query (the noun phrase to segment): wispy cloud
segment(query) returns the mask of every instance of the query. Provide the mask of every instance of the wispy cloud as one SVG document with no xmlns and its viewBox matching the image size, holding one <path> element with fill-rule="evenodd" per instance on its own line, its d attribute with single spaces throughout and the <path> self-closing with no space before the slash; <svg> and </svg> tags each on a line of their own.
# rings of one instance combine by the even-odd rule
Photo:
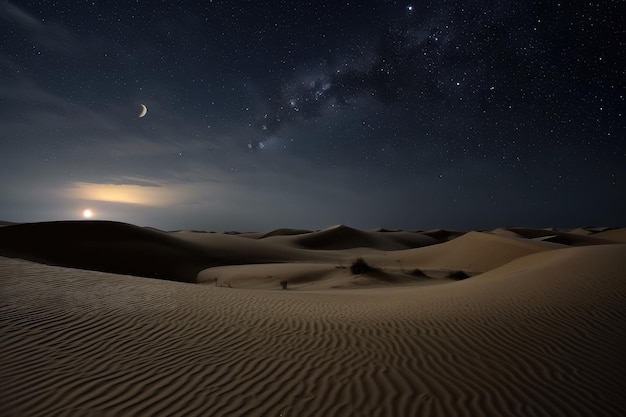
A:
<svg viewBox="0 0 626 417">
<path fill-rule="evenodd" d="M 88 201 L 118 203 L 156 207 L 163 207 L 168 206 L 173 207 L 188 204 L 198 193 L 198 185 L 194 184 L 175 185 L 169 184 L 158 185 L 116 184 L 104 184 L 80 182 L 75 182 L 69 187 L 60 190 L 62 196 L 71 199 Z"/>
<path fill-rule="evenodd" d="M 74 52 L 79 48 L 80 44 L 79 40 L 68 27 L 59 23 L 46 21 L 7 1 L 3 1 L 0 5 L 0 17 L 7 22 L 15 25 L 26 32 L 34 40 L 37 45 L 54 52 L 63 53 L 70 53 Z"/>
</svg>

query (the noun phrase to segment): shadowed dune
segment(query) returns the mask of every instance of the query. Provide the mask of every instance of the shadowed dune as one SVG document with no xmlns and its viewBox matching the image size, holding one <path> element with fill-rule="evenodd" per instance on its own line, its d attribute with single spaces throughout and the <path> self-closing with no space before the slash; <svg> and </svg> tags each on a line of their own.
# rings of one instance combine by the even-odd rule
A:
<svg viewBox="0 0 626 417">
<path fill-rule="evenodd" d="M 449 241 L 461 236 L 467 232 L 461 231 L 456 231 L 441 229 L 435 229 L 426 231 L 420 233 L 432 237 L 440 242 Z"/>
<path fill-rule="evenodd" d="M 7 226 L 0 228 L 0 255 L 21 258 L 49 264 L 78 268 L 188 282 L 194 282 L 199 271 L 207 267 L 220 264 L 218 259 L 212 258 L 199 247 L 154 229 L 143 228 L 128 224 L 105 221 L 61 221 L 57 222 L 27 223 Z"/>
<path fill-rule="evenodd" d="M 509 228 L 508 230 L 513 232 L 525 238 L 541 240 L 548 242 L 558 243 L 570 246 L 578 246 L 601 245 L 613 243 L 609 240 L 602 239 L 595 236 L 591 236 L 574 233 L 563 232 L 561 231 L 540 229 L 526 228 Z"/>
<path fill-rule="evenodd" d="M 437 239 L 419 232 L 395 231 L 387 231 L 383 232 L 373 232 L 377 235 L 394 241 L 400 244 L 405 249 L 417 248 L 436 244 L 442 242 Z"/>
<path fill-rule="evenodd" d="M 298 235 L 310 233 L 313 231 L 303 229 L 299 229 L 281 228 L 282 229 L 277 229 L 270 232 L 264 234 L 259 237 L 261 239 L 274 236 L 287 236 Z"/>
<path fill-rule="evenodd" d="M 337 250 L 357 248 L 372 248 L 380 250 L 396 250 L 407 249 L 407 247 L 416 247 L 425 246 L 438 243 L 436 239 L 417 233 L 411 234 L 407 232 L 367 232 L 355 229 L 342 225 L 338 225 L 320 231 L 292 236 L 280 236 L 271 238 L 299 247 L 312 250 Z"/>
</svg>

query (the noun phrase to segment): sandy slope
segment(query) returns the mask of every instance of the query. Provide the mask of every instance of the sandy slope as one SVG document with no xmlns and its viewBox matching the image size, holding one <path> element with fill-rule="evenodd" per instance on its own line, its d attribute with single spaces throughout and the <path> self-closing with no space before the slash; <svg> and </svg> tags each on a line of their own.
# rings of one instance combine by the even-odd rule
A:
<svg viewBox="0 0 626 417">
<path fill-rule="evenodd" d="M 604 231 L 594 234 L 596 237 L 607 240 L 619 242 L 626 243 L 626 228 L 620 228 L 616 229 Z"/>
<path fill-rule="evenodd" d="M 622 350 L 626 340 L 626 244 L 573 247 L 517 237 L 509 234 L 469 233 L 448 242 L 416 249 L 385 252 L 377 248 L 316 251 L 271 243 L 271 239 L 191 235 L 194 245 L 203 251 L 221 241 L 226 255 L 236 257 L 256 248 L 265 255 L 289 254 L 291 262 L 276 264 L 225 266 L 206 269 L 200 275 L 200 285 L 43 265 L 17 259 L 0 258 L 0 416 L 514 416 L 623 416 L 622 383 L 626 368 Z M 406 275 L 400 271 L 411 266 L 444 270 L 463 269 L 485 273 L 460 281 Z M 381 272 L 354 277 L 342 263 L 360 254 L 383 268 Z M 214 285 L 214 274 L 234 282 L 233 287 Z M 268 246 L 238 246 L 239 241 L 262 242 Z M 290 280 L 290 290 L 279 290 L 282 278 Z"/>
<path fill-rule="evenodd" d="M 558 244 L 479 232 L 469 232 L 451 241 L 436 245 L 402 251 L 388 252 L 380 255 L 367 257 L 373 264 L 382 264 L 390 266 L 394 264 L 410 269 L 410 268 L 452 270 L 462 270 L 467 272 L 478 273 L 488 271 L 517 258 L 538 252 L 566 247 Z"/>
</svg>

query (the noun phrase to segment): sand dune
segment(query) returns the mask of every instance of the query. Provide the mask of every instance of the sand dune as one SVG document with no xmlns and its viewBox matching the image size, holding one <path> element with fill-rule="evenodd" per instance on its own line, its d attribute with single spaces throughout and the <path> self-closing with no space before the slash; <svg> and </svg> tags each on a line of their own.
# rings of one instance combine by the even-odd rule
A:
<svg viewBox="0 0 626 417">
<path fill-rule="evenodd" d="M 568 233 L 573 234 L 584 235 L 586 236 L 594 234 L 595 232 L 586 228 L 582 227 L 581 228 L 577 228 L 569 230 L 567 230 Z"/>
<path fill-rule="evenodd" d="M 336 250 L 356 248 L 372 248 L 380 250 L 399 250 L 408 248 L 425 246 L 438 243 L 437 239 L 417 233 L 397 232 L 365 232 L 342 225 L 338 225 L 320 231 L 290 236 L 276 236 L 267 239 L 279 242 L 286 243 L 290 245 L 306 249 L 317 250 Z"/>
<path fill-rule="evenodd" d="M 466 272 L 477 273 L 488 271 L 520 257 L 537 252 L 566 247 L 558 244 L 484 233 L 480 232 L 470 232 L 451 241 L 436 245 L 415 249 L 385 253 L 380 255 L 374 255 L 367 258 L 375 265 L 397 266 L 404 268 L 415 268 L 435 270 L 462 270 Z"/>
<path fill-rule="evenodd" d="M 504 228 L 497 228 L 495 229 L 488 232 L 488 233 L 497 235 L 502 236 L 509 237 L 522 238 L 523 236 L 512 231 Z"/>
<path fill-rule="evenodd" d="M 618 228 L 620 229 L 615 229 L 603 231 L 597 233 L 593 236 L 599 238 L 606 240 L 619 242 L 626 243 L 626 228 Z"/>
<path fill-rule="evenodd" d="M 116 222 L 96 221 L 61 221 L 12 225 L 0 228 L 0 255 L 23 258 L 50 264 L 95 270 L 189 282 L 194 282 L 198 272 L 206 267 L 220 264 L 219 260 L 211 256 L 198 247 L 159 231 Z"/>
<path fill-rule="evenodd" d="M 509 230 L 514 232 L 523 237 L 530 239 L 534 239 L 563 244 L 570 246 L 602 245 L 612 243 L 611 241 L 599 238 L 595 236 L 590 236 L 553 230 L 547 230 L 528 228 L 510 228 Z"/>
<path fill-rule="evenodd" d="M 434 244 L 441 243 L 442 241 L 422 233 L 417 232 L 395 231 L 388 231 L 384 232 L 377 232 L 378 235 L 394 241 L 403 246 L 403 249 L 415 248 L 427 246 Z"/>
<path fill-rule="evenodd" d="M 470 232 L 447 242 L 414 249 L 387 251 L 375 247 L 334 250 L 305 249 L 282 240 L 283 236 L 253 239 L 240 236 L 191 232 L 166 233 L 119 225 L 86 233 L 64 223 L 46 226 L 35 233 L 27 227 L 0 235 L 0 249 L 7 253 L 7 245 L 28 252 L 30 242 L 38 255 L 59 256 L 49 245 L 55 242 L 66 258 L 85 256 L 76 242 L 86 243 L 111 257 L 121 256 L 120 235 L 128 238 L 121 248 L 157 249 L 152 261 L 183 259 L 171 257 L 172 248 L 199 250 L 202 257 L 214 250 L 219 259 L 238 259 L 239 263 L 202 269 L 195 284 L 44 265 L 20 259 L 0 258 L 0 416 L 10 416 L 412 416 L 623 416 L 622 382 L 626 367 L 622 352 L 626 337 L 623 325 L 626 315 L 626 244 L 571 246 L 521 238 L 508 234 Z M 433 271 L 459 269 L 482 273 L 460 281 L 431 277 Z M 382 270 L 358 275 L 350 273 L 351 260 L 360 255 Z M 431 274 L 421 278 L 402 272 L 416 266 Z M 281 263 L 244 263 L 283 256 Z M 134 253 L 142 269 L 149 260 Z M 290 282 L 286 291 L 278 284 L 283 280 Z"/>
<path fill-rule="evenodd" d="M 260 238 L 264 238 L 274 236 L 284 236 L 299 235 L 309 233 L 313 232 L 312 231 L 303 229 L 299 229 L 281 228 L 282 229 L 277 229 L 270 232 L 265 233 L 260 236 Z"/>
<path fill-rule="evenodd" d="M 441 229 L 434 229 L 428 231 L 420 232 L 423 234 L 434 238 L 441 242 L 448 241 L 456 238 L 466 233 L 463 231 L 456 231 Z"/>
</svg>

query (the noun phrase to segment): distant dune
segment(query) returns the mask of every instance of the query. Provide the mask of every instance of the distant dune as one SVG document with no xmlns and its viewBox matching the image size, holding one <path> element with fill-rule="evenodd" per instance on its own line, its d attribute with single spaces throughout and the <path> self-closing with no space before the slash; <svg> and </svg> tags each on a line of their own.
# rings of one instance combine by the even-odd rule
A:
<svg viewBox="0 0 626 417">
<path fill-rule="evenodd" d="M 258 238 L 265 238 L 275 236 L 287 236 L 304 234 L 312 232 L 309 230 L 302 229 L 298 229 L 280 228 L 282 229 L 277 229 L 263 234 Z"/>
<path fill-rule="evenodd" d="M 626 228 L 619 228 L 621 229 L 604 230 L 606 231 L 598 232 L 593 236 L 606 240 L 618 242 L 626 243 Z"/>
<path fill-rule="evenodd" d="M 417 233 L 389 232 L 365 232 L 342 225 L 338 225 L 320 231 L 307 233 L 300 233 L 289 236 L 284 235 L 274 238 L 298 247 L 315 250 L 336 250 L 356 248 L 372 248 L 380 250 L 397 250 L 430 245 L 439 242 L 434 238 Z"/>
<path fill-rule="evenodd" d="M 362 231 L 341 225 L 318 231 L 288 229 L 245 234 L 192 231 L 167 232 L 115 222 L 83 221 L 3 225 L 0 234 L 0 416 L 10 416 L 446 416 L 624 416 L 623 388 L 626 305 L 626 229 L 594 228 L 568 229 L 501 228 L 490 231 Z M 356 269 L 358 257 L 365 261 Z"/>
<path fill-rule="evenodd" d="M 212 259 L 200 247 L 176 238 L 167 233 L 122 223 L 101 221 L 61 221 L 57 222 L 29 223 L 0 227 L 0 256 L 18 257 L 48 264 L 158 278 L 189 282 L 194 282 L 198 272 L 207 266 L 220 264 L 216 259 Z"/>
<path fill-rule="evenodd" d="M 581 231 L 585 229 L 578 229 L 577 233 L 573 233 L 553 230 L 545 230 L 526 228 L 510 228 L 510 230 L 523 237 L 531 239 L 541 240 L 573 246 L 603 245 L 612 243 L 611 241 L 597 237 L 591 233 L 584 235 Z"/>
<path fill-rule="evenodd" d="M 520 257 L 547 250 L 551 250 L 566 247 L 562 245 L 480 232 L 469 232 L 451 241 L 437 245 L 421 248 L 395 252 L 381 255 L 388 259 L 393 259 L 399 265 L 405 267 L 441 270 L 461 270 L 476 273 L 485 272 L 500 266 Z M 375 262 L 384 262 L 380 255 L 375 258 Z"/>
</svg>

